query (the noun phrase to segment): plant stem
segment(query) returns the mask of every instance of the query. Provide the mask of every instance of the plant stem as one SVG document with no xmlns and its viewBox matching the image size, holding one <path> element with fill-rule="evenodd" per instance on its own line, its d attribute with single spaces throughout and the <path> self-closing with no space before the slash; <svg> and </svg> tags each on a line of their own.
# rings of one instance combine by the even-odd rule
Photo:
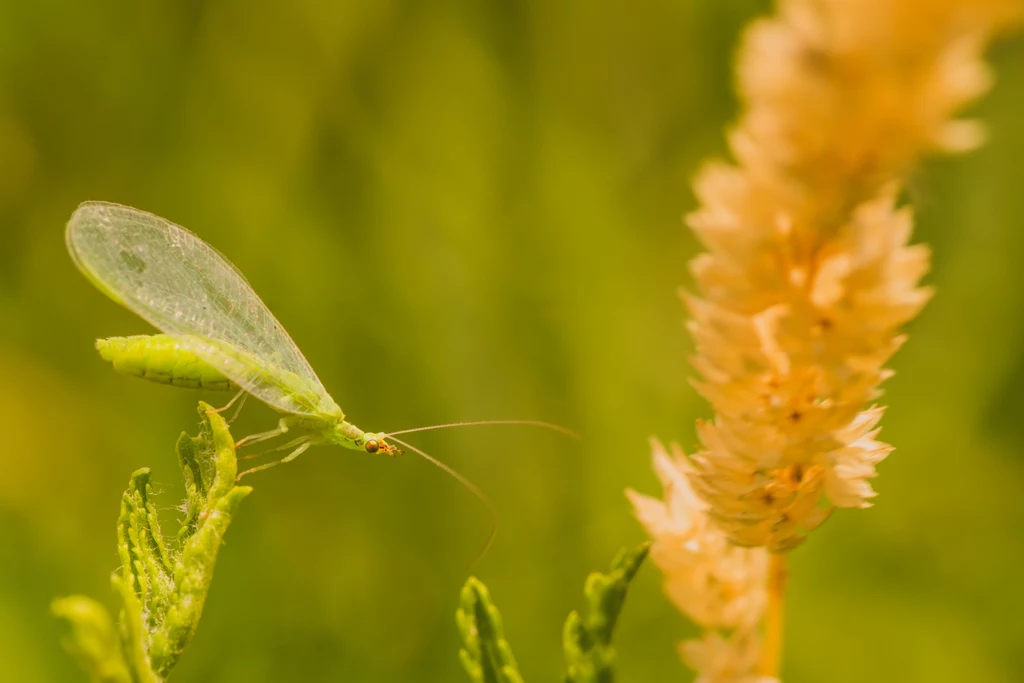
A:
<svg viewBox="0 0 1024 683">
<path fill-rule="evenodd" d="M 780 670 L 783 637 L 784 605 L 787 578 L 786 555 L 782 553 L 771 553 L 768 575 L 768 603 L 765 633 L 759 671 L 762 676 L 779 678 Z"/>
</svg>

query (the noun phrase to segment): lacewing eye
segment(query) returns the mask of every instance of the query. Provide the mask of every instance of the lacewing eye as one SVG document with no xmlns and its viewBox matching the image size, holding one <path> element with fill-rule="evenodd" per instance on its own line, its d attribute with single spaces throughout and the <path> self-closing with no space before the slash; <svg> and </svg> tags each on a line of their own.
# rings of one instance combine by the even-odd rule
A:
<svg viewBox="0 0 1024 683">
<path fill-rule="evenodd" d="M 379 449 L 379 444 L 377 440 L 373 439 L 367 441 L 365 445 L 365 449 L 367 452 L 372 454 L 377 452 Z"/>
</svg>

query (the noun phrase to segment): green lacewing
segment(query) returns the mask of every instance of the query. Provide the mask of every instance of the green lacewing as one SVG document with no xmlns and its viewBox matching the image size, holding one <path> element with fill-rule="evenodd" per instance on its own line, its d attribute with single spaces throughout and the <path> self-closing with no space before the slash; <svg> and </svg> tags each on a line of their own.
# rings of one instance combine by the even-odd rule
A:
<svg viewBox="0 0 1024 683">
<path fill-rule="evenodd" d="M 238 477 L 292 460 L 315 444 L 334 444 L 355 450 L 393 455 L 403 452 L 391 442 L 403 444 L 455 478 L 494 511 L 484 494 L 458 472 L 415 447 L 398 439 L 396 435 L 444 427 L 492 424 L 518 424 L 544 427 L 575 437 L 570 430 L 543 421 L 517 420 L 460 422 L 391 432 L 367 432 L 346 421 L 344 413 L 326 390 L 301 351 L 241 273 L 221 253 L 187 229 L 148 212 L 113 203 L 90 201 L 79 205 L 66 227 L 66 245 L 76 265 L 97 288 L 165 333 L 98 340 L 100 354 L 122 372 L 173 385 L 222 390 L 238 389 L 259 399 L 283 414 L 276 429 L 243 438 L 238 445 L 258 443 L 295 431 L 300 436 L 272 450 L 292 450 L 285 458 L 247 470 Z"/>
</svg>

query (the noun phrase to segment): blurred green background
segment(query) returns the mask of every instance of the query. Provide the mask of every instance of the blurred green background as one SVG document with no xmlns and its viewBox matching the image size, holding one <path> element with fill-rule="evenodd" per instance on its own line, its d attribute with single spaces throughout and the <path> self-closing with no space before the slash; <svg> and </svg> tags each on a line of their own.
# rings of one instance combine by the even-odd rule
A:
<svg viewBox="0 0 1024 683">
<path fill-rule="evenodd" d="M 528 681 L 554 680 L 560 670 L 560 628 L 567 611 L 579 606 L 584 575 L 643 537 L 622 493 L 626 486 L 658 491 L 649 463 L 648 435 L 693 443 L 693 420 L 708 411 L 687 385 L 689 343 L 675 289 L 690 282 L 685 265 L 697 247 L 679 219 L 694 204 L 687 182 L 702 158 L 723 152 L 722 126 L 736 115 L 729 64 L 740 28 L 769 3 L 676 0 L 629 3 L 533 0 L 425 2 L 3 2 L 0 10 L 0 681 L 85 681 L 63 650 L 47 604 L 57 594 L 86 593 L 113 605 L 108 576 L 117 565 L 114 528 L 121 493 L 135 467 L 152 466 L 170 522 L 183 490 L 172 447 L 181 430 L 195 431 L 198 395 L 121 377 L 100 361 L 92 347 L 94 337 L 148 332 L 148 325 L 103 297 L 75 270 L 63 246 L 63 225 L 80 200 L 105 199 L 144 208 L 189 227 L 232 258 L 293 336 L 340 405 L 363 429 L 388 430 L 455 420 L 517 418 L 557 420 L 586 435 L 580 444 L 528 428 L 480 428 L 416 435 L 414 442 L 464 472 L 491 496 L 503 522 L 495 546 L 474 571 L 489 584 Z M 920 218 L 916 237 L 934 245 L 937 297 L 916 322 L 888 387 L 884 437 L 898 448 L 882 467 L 876 508 L 838 514 L 793 556 L 783 678 L 795 681 L 1024 681 L 1024 505 L 1024 200 L 1018 167 L 1024 155 L 1024 41 L 993 51 L 999 84 L 976 111 L 991 125 L 992 144 L 970 157 L 931 161 L 912 180 Z M 453 617 L 460 585 L 488 530 L 483 507 L 455 483 L 413 456 L 392 460 L 319 447 L 289 466 L 258 476 L 228 536 L 202 623 L 175 676 L 181 681 L 462 681 Z M 621 681 L 688 680 L 673 645 L 693 631 L 661 596 L 658 574 L 649 566 L 641 574 L 622 618 L 619 639 Z M 250 402 L 235 433 L 263 430 L 276 419 L 266 407 Z"/>
</svg>

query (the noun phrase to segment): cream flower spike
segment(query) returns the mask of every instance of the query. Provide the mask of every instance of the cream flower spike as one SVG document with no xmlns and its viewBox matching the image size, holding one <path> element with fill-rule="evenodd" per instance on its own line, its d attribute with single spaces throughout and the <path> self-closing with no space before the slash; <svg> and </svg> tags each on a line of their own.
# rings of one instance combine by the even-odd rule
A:
<svg viewBox="0 0 1024 683">
<path fill-rule="evenodd" d="M 707 515 L 707 504 L 699 499 L 689 483 L 694 469 L 680 447 L 673 443 L 671 456 L 658 441 L 652 439 L 653 465 L 664 488 L 664 501 L 627 491 L 636 515 L 653 540 L 650 557 L 664 574 L 665 590 L 673 604 L 706 631 L 702 639 L 689 641 L 680 646 L 683 657 L 702 677 L 698 679 L 707 683 L 754 683 L 759 656 L 759 637 L 757 631 L 765 614 L 768 553 L 760 548 L 740 548 L 729 543 L 725 534 L 713 524 Z"/>
<path fill-rule="evenodd" d="M 754 22 L 745 36 L 737 67 L 744 114 L 728 141 L 736 164 L 710 163 L 693 181 L 700 206 L 686 220 L 707 250 L 690 264 L 698 291 L 683 296 L 693 318 L 688 325 L 696 344 L 696 387 L 714 408 L 714 419 L 697 424 L 701 447 L 693 457 L 692 487 L 709 506 L 708 514 L 735 543 L 783 553 L 795 547 L 836 508 L 864 508 L 876 494 L 869 481 L 892 448 L 877 439 L 883 409 L 875 404 L 890 373 L 884 366 L 905 340 L 900 328 L 917 315 L 933 293 L 919 282 L 929 269 L 929 249 L 911 244 L 912 214 L 899 204 L 901 180 L 926 152 L 967 150 L 982 140 L 977 123 L 956 120 L 957 112 L 987 90 L 993 79 L 981 55 L 994 32 L 1010 19 L 1015 4 L 996 0 L 788 0 L 779 3 L 778 15 Z"/>
<path fill-rule="evenodd" d="M 780 683 L 778 678 L 760 675 L 757 671 L 760 642 L 755 631 L 749 630 L 739 630 L 730 637 L 723 637 L 720 633 L 713 631 L 705 632 L 702 638 L 684 642 L 680 646 L 680 654 L 689 667 L 699 674 L 693 683 Z"/>
<path fill-rule="evenodd" d="M 917 315 L 933 293 L 919 283 L 930 267 L 927 247 L 910 244 L 912 214 L 900 204 L 902 181 L 926 153 L 968 151 L 985 140 L 981 124 L 956 117 L 990 87 L 993 78 L 982 54 L 994 35 L 1019 19 L 1022 6 L 1014 0 L 778 0 L 775 15 L 753 22 L 744 36 L 736 68 L 742 115 L 727 139 L 734 162 L 709 162 L 693 181 L 699 207 L 686 220 L 706 250 L 689 264 L 697 287 L 683 297 L 692 317 L 687 325 L 696 345 L 694 386 L 710 403 L 715 417 L 697 424 L 700 446 L 690 459 L 676 446 L 672 457 L 655 441 L 653 463 L 666 491 L 663 502 L 628 491 L 637 516 L 654 540 L 651 557 L 663 572 L 670 601 L 706 630 L 701 638 L 682 644 L 680 653 L 704 683 L 777 683 L 786 574 L 785 556 L 837 508 L 867 508 L 876 493 L 870 482 L 892 447 L 877 439 L 883 410 L 876 402 L 891 371 L 884 367 L 905 340 L 900 328 Z"/>
</svg>

